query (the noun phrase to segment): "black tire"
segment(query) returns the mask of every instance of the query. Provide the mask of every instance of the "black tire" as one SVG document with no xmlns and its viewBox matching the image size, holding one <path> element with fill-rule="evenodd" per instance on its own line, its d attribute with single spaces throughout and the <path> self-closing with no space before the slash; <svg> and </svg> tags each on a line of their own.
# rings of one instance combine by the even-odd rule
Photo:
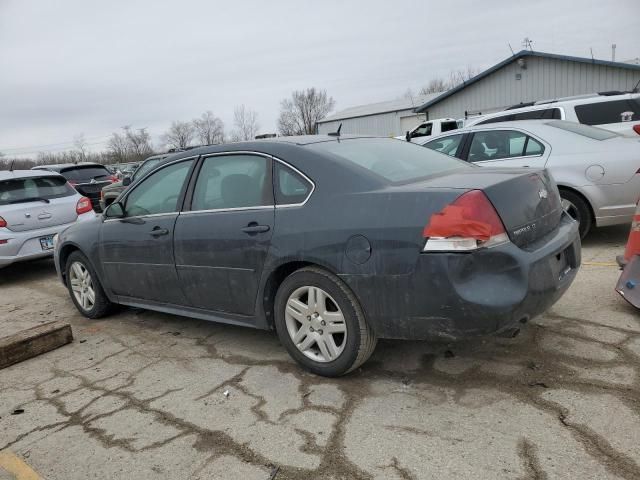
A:
<svg viewBox="0 0 640 480">
<path fill-rule="evenodd" d="M 571 191 L 565 190 L 560 190 L 560 195 L 562 199 L 567 201 L 571 204 L 567 211 L 573 218 L 579 222 L 579 229 L 580 237 L 584 238 L 590 230 L 592 225 L 592 218 L 591 211 L 588 204 L 586 202 L 581 196 Z"/>
<path fill-rule="evenodd" d="M 294 360 L 310 372 L 327 377 L 337 377 L 350 372 L 362 365 L 372 354 L 377 343 L 377 339 L 373 331 L 367 323 L 362 308 L 354 295 L 344 283 L 336 276 L 320 268 L 312 267 L 307 267 L 296 271 L 286 278 L 279 287 L 275 300 L 275 316 L 274 323 L 280 340 Z M 306 286 L 320 288 L 330 296 L 331 303 L 335 304 L 343 314 L 346 331 L 346 336 L 343 341 L 344 349 L 334 360 L 323 362 L 311 359 L 298 349 L 290 335 L 286 325 L 285 312 L 288 300 L 293 293 Z"/>
<path fill-rule="evenodd" d="M 78 311 L 84 316 L 91 319 L 97 319 L 106 316 L 113 310 L 114 304 L 110 302 L 104 291 L 97 275 L 95 271 L 92 267 L 86 256 L 79 251 L 75 251 L 69 255 L 65 267 L 66 283 L 71 298 Z M 95 296 L 95 300 L 90 308 L 83 307 L 78 300 L 72 288 L 72 276 L 71 272 L 72 266 L 76 263 L 81 264 L 88 273 L 90 277 L 91 282 Z"/>
</svg>

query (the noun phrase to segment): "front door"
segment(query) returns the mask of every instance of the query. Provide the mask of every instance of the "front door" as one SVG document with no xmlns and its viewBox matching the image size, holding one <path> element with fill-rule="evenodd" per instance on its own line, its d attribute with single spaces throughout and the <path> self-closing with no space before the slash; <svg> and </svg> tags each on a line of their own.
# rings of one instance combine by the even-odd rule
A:
<svg viewBox="0 0 640 480">
<path fill-rule="evenodd" d="M 158 170 L 132 189 L 123 201 L 125 216 L 121 218 L 105 219 L 101 228 L 100 251 L 102 262 L 110 289 L 117 295 L 125 297 L 169 304 L 183 305 L 186 303 L 177 277 L 173 252 L 174 229 L 185 188 L 194 159 L 189 159 L 168 165 Z"/>
<path fill-rule="evenodd" d="M 233 154 L 229 153 L 210 156 L 204 159 L 194 188 L 189 210 L 181 213 L 176 222 L 174 243 L 177 273 L 185 296 L 193 307 L 222 312 L 245 315 L 254 314 L 258 289 L 263 267 L 269 247 L 274 224 L 274 208 L 270 158 L 257 154 Z"/>
</svg>

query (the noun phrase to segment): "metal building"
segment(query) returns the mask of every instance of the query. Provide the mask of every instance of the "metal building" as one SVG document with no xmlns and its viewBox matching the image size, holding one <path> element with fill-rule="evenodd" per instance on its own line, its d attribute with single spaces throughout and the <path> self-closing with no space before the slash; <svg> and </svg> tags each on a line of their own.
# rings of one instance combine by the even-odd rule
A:
<svg viewBox="0 0 640 480">
<path fill-rule="evenodd" d="M 383 136 L 397 136 L 402 135 L 424 119 L 424 114 L 417 114 L 414 109 L 441 94 L 426 95 L 411 99 L 407 98 L 366 105 L 352 107 L 341 111 L 322 120 L 317 123 L 318 134 L 324 134 L 336 131 L 341 123 L 342 125 L 341 133 L 350 134 L 365 134 Z"/>
<path fill-rule="evenodd" d="M 553 54 L 523 50 L 481 73 L 464 83 L 425 102 L 416 109 L 416 113 L 422 113 L 429 119 L 445 117 L 464 118 L 466 114 L 472 115 L 491 113 L 517 104 L 583 94 L 608 91 L 630 91 L 640 83 L 640 65 Z"/>
</svg>

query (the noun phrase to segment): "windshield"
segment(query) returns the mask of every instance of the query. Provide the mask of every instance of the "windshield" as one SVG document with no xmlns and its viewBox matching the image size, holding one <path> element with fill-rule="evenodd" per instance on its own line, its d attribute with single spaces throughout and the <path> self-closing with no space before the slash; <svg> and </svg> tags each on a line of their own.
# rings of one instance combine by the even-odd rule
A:
<svg viewBox="0 0 640 480">
<path fill-rule="evenodd" d="M 21 203 L 29 201 L 46 200 L 74 195 L 77 192 L 68 184 L 64 178 L 55 176 L 46 176 L 44 177 L 33 177 L 5 180 L 0 182 L 0 205 L 5 205 Z"/>
<path fill-rule="evenodd" d="M 110 175 L 109 171 L 105 167 L 101 166 L 77 166 L 64 169 L 60 172 L 66 179 L 75 181 L 82 180 L 89 180 L 94 178 L 98 179 L 101 177 L 105 177 Z"/>
<path fill-rule="evenodd" d="M 392 182 L 405 182 L 455 169 L 466 168 L 474 168 L 465 162 L 412 143 L 395 139 L 377 138 L 362 138 L 318 143 L 310 145 L 312 149 L 328 152 L 368 170 Z"/>
<path fill-rule="evenodd" d="M 582 124 L 566 121 L 551 121 L 546 123 L 547 125 L 567 131 L 568 131 L 599 141 L 610 139 L 618 136 L 616 133 L 606 130 Z"/>
<path fill-rule="evenodd" d="M 158 159 L 154 159 L 148 160 L 141 165 L 140 168 L 135 171 L 133 178 L 135 180 L 139 179 L 156 166 L 164 159 L 159 157 Z"/>
</svg>

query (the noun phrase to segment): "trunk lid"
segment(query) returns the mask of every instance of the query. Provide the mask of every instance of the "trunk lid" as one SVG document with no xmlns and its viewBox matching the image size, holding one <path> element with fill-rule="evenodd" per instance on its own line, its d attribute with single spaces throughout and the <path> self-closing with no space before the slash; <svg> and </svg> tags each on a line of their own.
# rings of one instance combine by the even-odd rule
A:
<svg viewBox="0 0 640 480">
<path fill-rule="evenodd" d="M 19 232 L 33 230 L 70 223 L 77 219 L 76 206 L 78 197 L 75 195 L 65 197 L 50 199 L 48 204 L 42 201 L 36 201 L 7 205 L 0 207 L 0 215 L 6 220 L 8 229 L 15 232 Z"/>
<path fill-rule="evenodd" d="M 481 189 L 493 205 L 501 219 L 511 241 L 519 247 L 523 247 L 546 235 L 558 226 L 562 213 L 561 202 L 557 186 L 547 170 L 515 169 L 506 169 L 484 167 L 437 176 L 419 184 L 429 188 L 453 188 L 466 190 Z"/>
</svg>

